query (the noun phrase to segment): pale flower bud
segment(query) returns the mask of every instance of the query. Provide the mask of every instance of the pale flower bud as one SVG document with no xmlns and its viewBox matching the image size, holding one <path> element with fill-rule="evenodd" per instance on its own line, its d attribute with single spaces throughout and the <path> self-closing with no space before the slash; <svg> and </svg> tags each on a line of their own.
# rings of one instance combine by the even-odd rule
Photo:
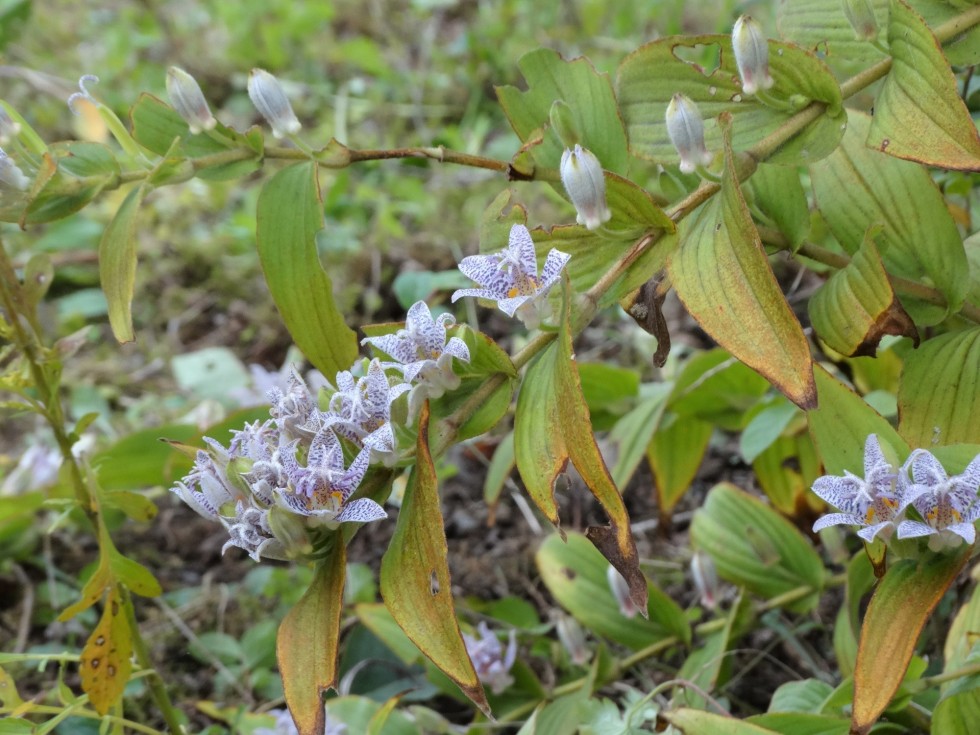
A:
<svg viewBox="0 0 980 735">
<path fill-rule="evenodd" d="M 256 68 L 251 71 L 248 82 L 248 93 L 255 107 L 271 126 L 275 137 L 280 138 L 298 133 L 302 126 L 294 112 L 282 86 L 274 76 L 265 70 Z"/>
<path fill-rule="evenodd" d="M 693 556 L 690 565 L 690 569 L 696 588 L 699 593 L 702 604 L 711 611 L 718 605 L 718 597 L 719 585 L 716 571 L 713 561 L 710 556 L 701 551 L 696 551 Z"/>
<path fill-rule="evenodd" d="M 0 145 L 6 145 L 20 133 L 20 124 L 12 119 L 4 107 L 0 104 Z"/>
<path fill-rule="evenodd" d="M 704 125 L 700 112 L 694 102 L 684 95 L 676 92 L 668 105 L 666 113 L 666 125 L 669 138 L 680 155 L 680 170 L 684 173 L 693 173 L 699 165 L 708 165 L 712 159 L 712 154 L 707 151 L 704 138 Z"/>
<path fill-rule="evenodd" d="M 628 584 L 624 577 L 611 565 L 607 569 L 607 581 L 611 591 L 619 607 L 621 614 L 631 619 L 638 614 L 639 609 L 633 601 L 631 597 Z"/>
<path fill-rule="evenodd" d="M 196 134 L 213 129 L 217 123 L 199 86 L 194 77 L 178 67 L 172 66 L 167 71 L 166 87 L 172 106 L 188 125 L 191 133 Z"/>
<path fill-rule="evenodd" d="M 587 663 L 591 657 L 591 652 L 587 645 L 584 632 L 580 624 L 571 616 L 559 614 L 556 623 L 556 629 L 559 640 L 568 653 L 570 658 L 575 665 L 581 666 Z"/>
<path fill-rule="evenodd" d="M 842 0 L 843 11 L 852 27 L 858 40 L 871 41 L 877 38 L 879 29 L 874 9 L 870 0 Z"/>
<path fill-rule="evenodd" d="M 577 212 L 577 222 L 586 226 L 587 230 L 594 230 L 610 219 L 611 215 L 606 202 L 604 174 L 600 163 L 596 156 L 588 150 L 577 144 L 571 149 L 566 149 L 561 159 L 560 174 L 563 185 Z"/>
<path fill-rule="evenodd" d="M 24 191 L 30 186 L 30 180 L 16 164 L 5 152 L 0 149 L 0 190 L 9 190 Z"/>
<path fill-rule="evenodd" d="M 760 24 L 749 16 L 743 15 L 736 22 L 733 29 L 732 40 L 736 64 L 742 81 L 742 89 L 745 94 L 753 95 L 760 89 L 766 90 L 772 87 L 774 83 L 769 71 L 768 43 L 763 34 Z"/>
</svg>

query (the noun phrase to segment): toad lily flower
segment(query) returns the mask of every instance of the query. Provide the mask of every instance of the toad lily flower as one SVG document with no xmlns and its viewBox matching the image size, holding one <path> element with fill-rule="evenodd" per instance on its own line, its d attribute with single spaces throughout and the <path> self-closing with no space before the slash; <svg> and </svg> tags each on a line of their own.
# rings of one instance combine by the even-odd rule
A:
<svg viewBox="0 0 980 735">
<path fill-rule="evenodd" d="M 285 469 L 293 492 L 280 492 L 278 499 L 284 506 L 296 514 L 310 518 L 315 524 L 332 526 L 344 522 L 368 522 L 388 517 L 386 511 L 375 501 L 365 498 L 352 501 L 348 500 L 362 480 L 369 463 L 370 449 L 362 450 L 347 468 L 345 466 L 342 446 L 332 430 L 324 429 L 316 435 L 310 447 L 305 468 L 292 457 L 286 464 Z"/>
<path fill-rule="evenodd" d="M 704 135 L 704 123 L 700 112 L 694 102 L 683 94 L 675 93 L 668 105 L 665 118 L 668 136 L 680 156 L 680 170 L 684 173 L 692 173 L 700 166 L 706 166 L 711 163 L 713 157 L 706 147 Z"/>
<path fill-rule="evenodd" d="M 481 288 L 456 290 L 451 297 L 453 302 L 463 297 L 470 296 L 497 301 L 498 308 L 510 317 L 516 315 L 530 328 L 534 328 L 540 323 L 542 316 L 538 304 L 558 281 L 562 270 L 570 259 L 569 255 L 552 248 L 548 255 L 542 271 L 538 276 L 534 244 L 528 229 L 523 225 L 514 224 L 510 232 L 508 249 L 489 255 L 477 255 L 464 258 L 458 267 L 463 274 L 480 284 Z"/>
<path fill-rule="evenodd" d="M 166 86 L 169 98 L 175 110 L 188 125 L 191 134 L 198 134 L 204 131 L 211 130 L 216 126 L 217 122 L 212 113 L 201 89 L 194 77 L 178 67 L 172 66 L 167 70 Z"/>
<path fill-rule="evenodd" d="M 434 320 L 430 310 L 422 300 L 411 306 L 407 314 L 406 326 L 394 334 L 365 338 L 361 344 L 369 344 L 393 358 L 396 362 L 382 363 L 382 367 L 398 369 L 409 384 L 417 379 L 429 385 L 427 396 L 434 398 L 441 396 L 445 390 L 455 389 L 459 384 L 459 378 L 453 373 L 452 366 L 453 357 L 466 363 L 470 361 L 469 349 L 461 339 L 452 336 L 447 343 L 446 328 L 456 323 L 452 314 L 444 313 Z"/>
<path fill-rule="evenodd" d="M 950 477 L 936 458 L 926 450 L 916 449 L 906 463 L 906 467 L 911 469 L 912 483 L 907 500 L 920 514 L 924 522 L 905 520 L 898 526 L 898 538 L 907 538 L 930 535 L 929 547 L 937 552 L 946 546 L 957 546 L 963 541 L 973 544 L 976 536 L 974 522 L 980 518 L 980 502 L 977 495 L 980 484 L 980 455 L 975 458 L 962 474 Z"/>
<path fill-rule="evenodd" d="M 755 95 L 760 89 L 769 90 L 774 83 L 769 70 L 769 56 L 768 43 L 758 22 L 749 16 L 743 15 L 735 23 L 732 35 L 732 42 L 737 68 L 742 81 L 743 92 L 748 95 Z"/>
<path fill-rule="evenodd" d="M 886 538 L 891 535 L 903 509 L 907 483 L 904 478 L 904 473 L 897 473 L 895 468 L 885 458 L 876 435 L 870 434 L 866 440 L 864 458 L 865 475 L 863 479 L 846 471 L 844 476 L 824 476 L 817 479 L 812 488 L 815 494 L 843 512 L 825 515 L 816 521 L 812 530 L 817 531 L 832 525 L 849 525 L 862 526 L 857 535 L 869 543 L 880 533 Z"/>
<path fill-rule="evenodd" d="M 566 148 L 561 158 L 560 174 L 563 185 L 577 212 L 577 223 L 584 225 L 589 230 L 596 230 L 612 217 L 606 201 L 605 181 L 602 167 L 595 154 L 576 143 L 573 149 Z"/>
<path fill-rule="evenodd" d="M 391 404 L 401 395 L 412 387 L 403 382 L 392 387 L 379 359 L 370 361 L 366 376 L 356 380 L 349 371 L 341 371 L 336 377 L 338 391 L 330 398 L 329 411 L 321 414 L 322 428 L 332 427 L 336 432 L 362 447 L 374 450 L 385 462 L 395 459 L 395 437 L 390 421 Z"/>
<path fill-rule="evenodd" d="M 516 657 L 516 641 L 513 630 L 505 653 L 499 640 L 484 621 L 478 625 L 479 639 L 464 633 L 463 637 L 466 649 L 480 681 L 490 687 L 494 694 L 501 694 L 514 680 L 508 673 Z"/>
</svg>

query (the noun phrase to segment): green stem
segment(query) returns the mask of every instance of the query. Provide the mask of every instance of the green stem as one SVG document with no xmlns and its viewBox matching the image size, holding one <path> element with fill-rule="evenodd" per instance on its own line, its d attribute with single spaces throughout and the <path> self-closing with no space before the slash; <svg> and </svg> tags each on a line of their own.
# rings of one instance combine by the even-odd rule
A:
<svg viewBox="0 0 980 735">
<path fill-rule="evenodd" d="M 70 716 L 110 722 L 131 730 L 149 735 L 163 735 L 161 731 L 125 718 L 108 715 L 103 716 L 92 710 L 77 708 L 70 712 Z M 66 710 L 60 707 L 33 704 L 28 712 L 33 715 L 60 715 Z M 0 706 L 0 714 L 13 715 L 13 709 Z"/>
<path fill-rule="evenodd" d="M 921 679 L 917 688 L 926 689 L 936 685 L 939 685 L 962 678 L 975 675 L 980 674 L 980 662 L 976 662 L 951 671 L 927 677 Z"/>
</svg>

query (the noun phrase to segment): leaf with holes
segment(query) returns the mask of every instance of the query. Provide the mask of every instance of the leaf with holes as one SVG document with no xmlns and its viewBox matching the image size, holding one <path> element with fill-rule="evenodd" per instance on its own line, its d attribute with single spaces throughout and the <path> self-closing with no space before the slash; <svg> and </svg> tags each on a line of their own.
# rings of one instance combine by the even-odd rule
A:
<svg viewBox="0 0 980 735">
<path fill-rule="evenodd" d="M 336 685 L 338 645 L 342 613 L 346 566 L 346 549 L 338 533 L 333 548 L 317 567 L 310 585 L 302 597 L 283 619 L 277 634 L 276 651 L 278 666 L 282 676 L 286 702 L 301 735 L 316 735 L 324 730 L 324 709 L 321 697 L 323 691 Z"/>
<path fill-rule="evenodd" d="M 778 148 L 768 160 L 773 163 L 792 165 L 816 161 L 832 152 L 839 142 L 847 119 L 838 85 L 827 66 L 814 55 L 792 44 L 769 40 L 770 70 L 775 83 L 769 94 L 790 104 L 794 99 L 800 103 L 791 110 L 778 110 L 742 93 L 729 35 L 668 36 L 647 44 L 627 57 L 620 66 L 617 78 L 617 94 L 629 137 L 631 151 L 640 157 L 664 164 L 678 164 L 679 156 L 667 133 L 665 112 L 674 93 L 683 93 L 697 105 L 705 121 L 705 139 L 709 151 L 721 151 L 723 134 L 716 120 L 723 112 L 732 115 L 732 148 L 740 152 L 749 149 L 782 125 L 809 101 L 824 103 L 811 109 L 809 123 L 795 136 Z M 717 46 L 720 55 L 719 67 L 708 75 L 700 66 L 681 60 L 676 49 L 691 49 L 699 46 Z"/>
<path fill-rule="evenodd" d="M 114 586 L 108 592 L 101 618 L 82 651 L 80 658 L 80 676 L 82 689 L 87 694 L 94 709 L 103 716 L 121 699 L 124 688 L 128 682 L 131 669 L 132 642 L 124 608 L 124 602 L 118 590 Z"/>
<path fill-rule="evenodd" d="M 415 645 L 471 699 L 483 712 L 490 714 L 484 691 L 465 648 L 454 608 L 447 557 L 447 545 L 442 515 L 440 511 L 436 472 L 428 444 L 429 411 L 427 404 L 420 416 L 415 466 L 409 480 L 393 537 L 382 560 L 380 576 L 380 591 L 385 604 L 398 624 Z"/>
</svg>

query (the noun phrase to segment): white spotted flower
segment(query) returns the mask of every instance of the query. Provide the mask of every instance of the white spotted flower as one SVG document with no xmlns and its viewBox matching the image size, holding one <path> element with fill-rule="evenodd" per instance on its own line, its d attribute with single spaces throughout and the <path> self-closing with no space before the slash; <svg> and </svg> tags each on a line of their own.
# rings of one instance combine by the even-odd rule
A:
<svg viewBox="0 0 980 735">
<path fill-rule="evenodd" d="M 511 228 L 508 248 L 498 253 L 465 257 L 459 266 L 461 272 L 479 284 L 480 288 L 462 289 L 455 291 L 451 298 L 453 302 L 463 297 L 470 296 L 496 301 L 499 309 L 509 316 L 517 315 L 530 329 L 537 326 L 543 318 L 539 304 L 558 281 L 562 270 L 571 256 L 553 248 L 549 253 L 539 277 L 534 244 L 528 229 L 523 225 L 516 224 Z"/>
<path fill-rule="evenodd" d="M 947 546 L 957 546 L 963 541 L 969 544 L 974 543 L 976 536 L 974 522 L 980 518 L 980 502 L 977 497 L 980 484 L 980 456 L 975 457 L 962 474 L 950 477 L 935 456 L 923 449 L 917 449 L 910 456 L 903 469 L 911 469 L 912 483 L 906 502 L 916 509 L 923 521 L 905 520 L 898 526 L 898 538 L 930 536 L 929 545 L 936 552 Z"/>
<path fill-rule="evenodd" d="M 870 434 L 866 440 L 864 458 L 864 479 L 845 470 L 845 476 L 824 476 L 817 479 L 812 487 L 813 493 L 842 512 L 825 515 L 817 520 L 813 527 L 814 532 L 835 525 L 851 525 L 863 527 L 856 533 L 866 541 L 871 543 L 879 533 L 886 539 L 892 534 L 901 517 L 907 486 L 904 476 L 885 458 L 876 435 Z"/>
<path fill-rule="evenodd" d="M 577 222 L 583 225 L 589 230 L 596 230 L 612 217 L 607 205 L 604 173 L 600 162 L 592 152 L 575 143 L 574 148 L 566 148 L 561 159 L 560 174 L 563 185 L 577 212 Z"/>
</svg>

